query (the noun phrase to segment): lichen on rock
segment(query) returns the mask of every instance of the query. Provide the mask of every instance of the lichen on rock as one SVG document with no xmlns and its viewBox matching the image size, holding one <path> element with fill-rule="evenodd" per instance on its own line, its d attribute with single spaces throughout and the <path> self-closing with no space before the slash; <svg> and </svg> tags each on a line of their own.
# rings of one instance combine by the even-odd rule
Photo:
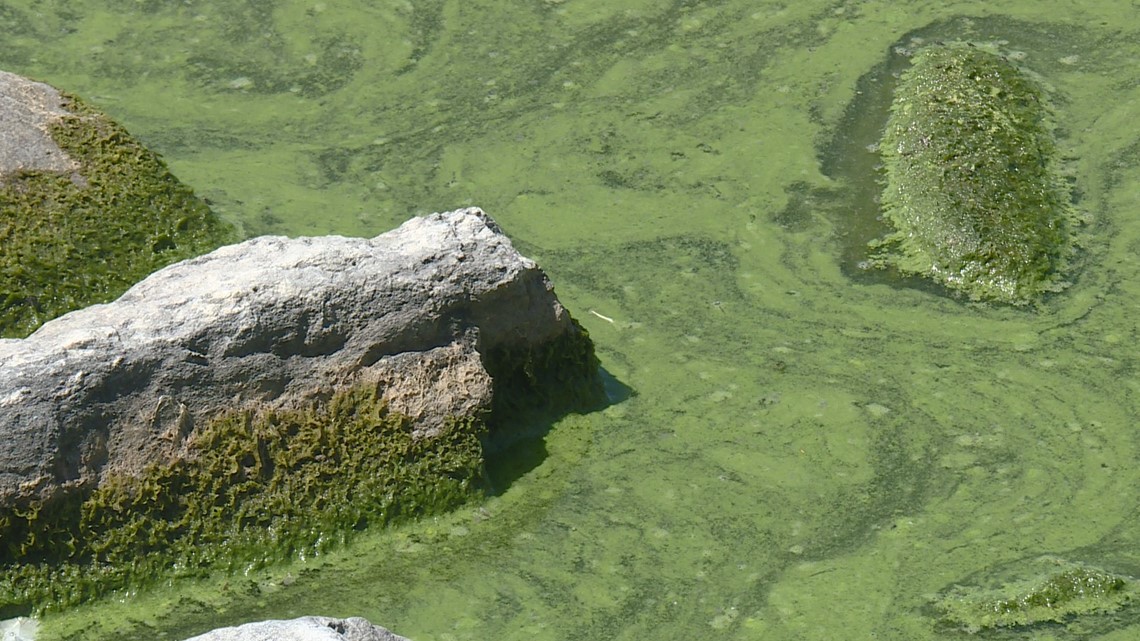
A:
<svg viewBox="0 0 1140 641">
<path fill-rule="evenodd" d="M 1037 81 L 998 54 L 967 43 L 928 46 L 914 55 L 912 67 L 902 74 L 880 146 L 886 175 L 882 201 L 883 214 L 895 231 L 874 243 L 873 264 L 929 278 L 972 299 L 1027 305 L 1044 293 L 1064 287 L 1060 276 L 1073 249 L 1072 229 L 1077 218 L 1064 180 L 1059 171 L 1051 113 L 1045 92 Z"/>
</svg>

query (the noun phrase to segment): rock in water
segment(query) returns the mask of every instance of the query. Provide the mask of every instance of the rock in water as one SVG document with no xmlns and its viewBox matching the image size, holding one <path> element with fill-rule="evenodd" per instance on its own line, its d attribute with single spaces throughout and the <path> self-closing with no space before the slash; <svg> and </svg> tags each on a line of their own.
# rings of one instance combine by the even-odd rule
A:
<svg viewBox="0 0 1140 641">
<path fill-rule="evenodd" d="M 91 306 L 48 322 L 27 338 L 0 340 L 0 568 L 0 608 L 49 599 L 68 602 L 174 565 L 193 567 L 218 561 L 261 563 L 278 551 L 294 553 L 358 527 L 451 508 L 483 487 L 482 441 L 488 421 L 499 431 L 510 428 L 512 412 L 562 413 L 595 407 L 605 399 L 590 338 L 558 302 L 550 282 L 534 262 L 520 255 L 490 217 L 475 208 L 417 218 L 373 239 L 260 237 L 158 270 L 110 304 Z"/>
<path fill-rule="evenodd" d="M 973 299 L 1024 305 L 1037 299 L 1041 293 L 1060 288 L 1059 274 L 1072 245 L 1070 226 L 1075 219 L 1067 187 L 1058 172 L 1050 115 L 1043 91 L 1035 81 L 999 55 L 965 44 L 930 46 L 915 54 L 912 67 L 902 74 L 880 147 L 886 172 L 886 185 L 882 197 L 883 213 L 896 231 L 877 243 L 876 264 L 897 268 L 901 272 L 926 276 Z"/>
<path fill-rule="evenodd" d="M 280 620 L 257 622 L 234 627 L 220 628 L 185 641 L 410 641 L 406 638 L 397 635 L 382 627 L 374 625 L 362 618 L 334 619 L 310 616 L 291 620 Z"/>
</svg>

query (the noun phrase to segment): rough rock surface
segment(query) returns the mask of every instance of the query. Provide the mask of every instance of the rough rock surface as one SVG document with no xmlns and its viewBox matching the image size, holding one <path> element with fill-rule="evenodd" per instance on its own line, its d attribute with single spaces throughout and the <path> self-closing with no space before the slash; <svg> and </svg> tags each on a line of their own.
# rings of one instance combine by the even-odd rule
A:
<svg viewBox="0 0 1140 641">
<path fill-rule="evenodd" d="M 310 616 L 291 620 L 276 620 L 252 623 L 234 627 L 220 628 L 185 641 L 410 641 L 404 637 L 399 636 L 382 627 L 374 625 L 365 619 L 357 617 L 342 619 Z"/>
<path fill-rule="evenodd" d="M 79 164 L 69 158 L 48 133 L 49 124 L 70 113 L 61 107 L 63 99 L 59 92 L 51 86 L 30 80 L 12 73 L 0 71 L 0 178 L 16 172 L 38 170 L 42 171 L 67 172 L 76 170 Z"/>
<path fill-rule="evenodd" d="M 195 427 L 223 410 L 246 407 L 290 407 L 329 396 L 333 389 L 361 380 L 381 380 L 391 408 L 414 417 L 419 434 L 430 437 L 442 416 L 468 415 L 490 407 L 492 383 L 481 359 L 500 349 L 532 348 L 579 329 L 556 299 L 549 281 L 534 262 L 520 255 L 487 215 L 475 208 L 412 219 L 394 231 L 369 239 L 260 237 L 164 268 L 130 289 L 115 302 L 74 311 L 48 323 L 27 338 L 0 340 L 0 508 L 94 485 L 109 470 L 131 473 L 150 462 L 178 457 L 182 443 Z"/>
</svg>

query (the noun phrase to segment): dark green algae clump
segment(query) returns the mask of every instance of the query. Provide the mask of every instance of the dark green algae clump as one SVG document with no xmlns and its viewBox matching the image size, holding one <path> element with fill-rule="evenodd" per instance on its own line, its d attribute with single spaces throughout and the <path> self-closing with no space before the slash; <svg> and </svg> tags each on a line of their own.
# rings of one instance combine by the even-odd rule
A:
<svg viewBox="0 0 1140 641">
<path fill-rule="evenodd" d="M 901 273 L 925 276 L 972 299 L 1015 304 L 1033 303 L 1043 293 L 1064 287 L 1059 275 L 1073 249 L 1072 228 L 1076 218 L 1066 183 L 1059 172 L 1052 119 L 1044 91 L 1034 79 L 1000 55 L 966 43 L 928 46 L 915 54 L 912 65 L 901 77 L 880 146 L 887 181 L 882 196 L 883 215 L 895 231 L 874 244 L 873 266 L 896 268 Z"/>
<path fill-rule="evenodd" d="M 26 171 L 0 177 L 0 337 L 23 337 L 51 319 L 70 311 L 116 298 L 136 282 L 160 268 L 237 240 L 235 231 L 217 217 L 202 200 L 170 174 L 164 162 L 127 133 L 125 129 L 74 96 L 65 96 L 65 109 L 71 113 L 51 125 L 50 136 L 80 166 L 76 172 Z"/>
</svg>

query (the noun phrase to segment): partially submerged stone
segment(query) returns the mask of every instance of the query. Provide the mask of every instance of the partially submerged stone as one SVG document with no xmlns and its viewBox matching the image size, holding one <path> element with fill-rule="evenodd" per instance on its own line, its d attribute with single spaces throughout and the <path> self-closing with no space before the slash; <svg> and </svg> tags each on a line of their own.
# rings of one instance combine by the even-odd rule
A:
<svg viewBox="0 0 1140 641">
<path fill-rule="evenodd" d="M 288 620 L 270 620 L 217 629 L 191 638 L 185 641 L 410 641 L 406 638 L 395 634 L 362 618 L 335 619 L 326 617 L 309 616 Z"/>
<path fill-rule="evenodd" d="M 1055 557 L 1045 556 L 1006 572 L 980 585 L 955 586 L 937 597 L 933 602 L 941 623 L 970 632 L 996 628 L 1020 628 L 1042 623 L 1066 623 L 1081 616 L 1114 612 L 1132 603 L 1140 593 L 1134 579 L 1082 564 L 1070 562 Z"/>
<path fill-rule="evenodd" d="M 234 239 L 232 230 L 212 213 L 206 204 L 170 174 L 162 160 L 135 140 L 120 126 L 74 96 L 63 94 L 49 86 L 0 70 L 0 320 L 0 336 L 25 336 L 45 321 L 72 310 L 114 298 L 143 277 L 162 266 L 208 251 Z"/>
<path fill-rule="evenodd" d="M 1060 274 L 1073 245 L 1071 227 L 1075 217 L 1067 187 L 1059 173 L 1051 119 L 1044 92 L 1034 80 L 998 54 L 965 44 L 930 46 L 918 52 L 900 80 L 880 147 L 886 173 L 886 185 L 882 195 L 883 214 L 896 231 L 878 242 L 874 263 L 931 279 L 970 298 L 1016 304 L 1033 302 L 1044 292 L 1061 288 Z"/>
<path fill-rule="evenodd" d="M 597 362 L 588 336 L 559 303 L 547 278 L 534 262 L 520 255 L 493 221 L 478 208 L 416 218 L 374 239 L 260 237 L 161 269 L 109 304 L 92 306 L 50 321 L 26 339 L 0 340 L 0 599 L 0 619 L 9 605 L 67 603 L 173 566 L 192 569 L 206 564 L 257 565 L 281 555 L 303 553 L 356 529 L 453 507 L 484 487 L 482 439 L 488 426 L 510 430 L 512 415 L 534 410 L 558 414 L 598 406 L 604 399 Z"/>
</svg>

